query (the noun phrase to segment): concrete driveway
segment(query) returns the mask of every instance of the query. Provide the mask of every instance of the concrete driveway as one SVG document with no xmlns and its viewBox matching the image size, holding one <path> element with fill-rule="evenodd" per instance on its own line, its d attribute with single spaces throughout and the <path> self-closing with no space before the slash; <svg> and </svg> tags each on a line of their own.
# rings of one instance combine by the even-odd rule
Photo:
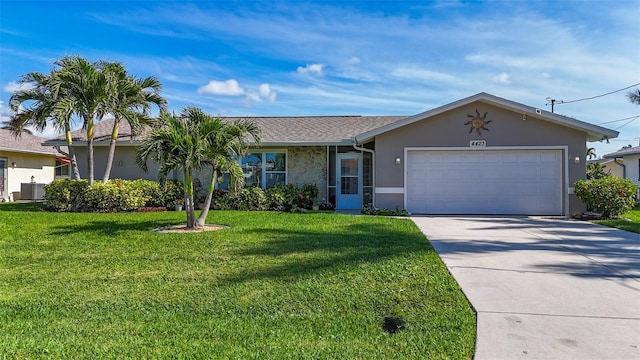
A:
<svg viewBox="0 0 640 360">
<path fill-rule="evenodd" d="M 583 222 L 517 217 L 426 217 L 414 216 L 413 220 L 429 239 L 459 284 L 477 312 L 476 360 L 489 359 L 640 359 L 640 235 Z"/>
</svg>

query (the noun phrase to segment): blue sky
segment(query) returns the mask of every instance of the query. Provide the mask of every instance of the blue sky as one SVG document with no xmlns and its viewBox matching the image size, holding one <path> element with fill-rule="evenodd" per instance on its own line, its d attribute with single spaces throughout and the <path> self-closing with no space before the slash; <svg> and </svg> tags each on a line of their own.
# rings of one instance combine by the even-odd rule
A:
<svg viewBox="0 0 640 360">
<path fill-rule="evenodd" d="M 412 115 L 483 91 L 546 110 L 547 97 L 565 102 L 595 96 L 640 83 L 640 0 L 534 1 L 219 1 L 0 1 L 0 121 L 11 116 L 6 106 L 20 76 L 31 71 L 49 72 L 55 60 L 66 55 L 80 55 L 90 60 L 120 61 L 137 77 L 155 76 L 160 79 L 171 110 L 180 111 L 184 106 L 195 105 L 216 116 L 320 115 Z M 610 143 L 592 143 L 600 156 L 628 144 L 639 145 L 640 121 L 640 107 L 626 101 L 626 90 L 594 99 L 556 105 L 555 112 L 595 124 L 619 130 L 621 135 Z"/>
</svg>

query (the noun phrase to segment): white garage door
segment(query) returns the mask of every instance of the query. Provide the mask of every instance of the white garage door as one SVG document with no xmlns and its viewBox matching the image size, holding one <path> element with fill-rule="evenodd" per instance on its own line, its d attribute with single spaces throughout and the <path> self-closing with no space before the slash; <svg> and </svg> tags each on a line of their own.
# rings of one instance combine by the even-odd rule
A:
<svg viewBox="0 0 640 360">
<path fill-rule="evenodd" d="M 438 214 L 500 214 L 523 215 L 562 215 L 562 150 L 466 150 L 456 151 L 412 150 L 407 152 L 407 210 L 413 213 Z"/>
</svg>

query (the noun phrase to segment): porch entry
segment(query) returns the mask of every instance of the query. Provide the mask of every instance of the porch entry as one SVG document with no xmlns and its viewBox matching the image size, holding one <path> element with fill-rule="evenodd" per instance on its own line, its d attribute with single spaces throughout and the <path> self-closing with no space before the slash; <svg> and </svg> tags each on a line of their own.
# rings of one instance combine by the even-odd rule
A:
<svg viewBox="0 0 640 360">
<path fill-rule="evenodd" d="M 337 177 L 336 186 L 336 209 L 360 209 L 362 206 L 362 155 L 359 153 L 346 153 L 344 154 L 336 154 L 336 173 Z"/>
</svg>

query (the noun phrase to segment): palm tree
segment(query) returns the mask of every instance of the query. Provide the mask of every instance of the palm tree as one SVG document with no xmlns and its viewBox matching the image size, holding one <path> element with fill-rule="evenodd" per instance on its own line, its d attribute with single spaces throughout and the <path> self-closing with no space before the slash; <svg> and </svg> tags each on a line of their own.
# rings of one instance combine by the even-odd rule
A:
<svg viewBox="0 0 640 360">
<path fill-rule="evenodd" d="M 597 157 L 595 150 L 596 149 L 592 147 L 588 147 L 586 150 L 586 156 L 587 160 L 590 160 Z"/>
<path fill-rule="evenodd" d="M 87 141 L 88 181 L 91 186 L 94 181 L 94 150 L 93 148 L 95 120 L 101 120 L 108 112 L 108 89 L 107 78 L 101 68 L 110 63 L 98 62 L 92 63 L 79 56 L 67 56 L 57 60 L 54 64 L 60 66 L 59 74 L 60 86 L 64 88 L 64 95 L 63 104 L 67 110 L 78 115 L 83 121 L 83 127 L 86 131 Z"/>
<path fill-rule="evenodd" d="M 637 105 L 640 105 L 640 89 L 637 89 L 630 91 L 627 93 L 627 97 L 630 102 Z"/>
<path fill-rule="evenodd" d="M 165 110 L 161 110 L 160 114 L 153 125 L 151 131 L 138 147 L 137 151 L 136 162 L 144 171 L 148 171 L 147 161 L 150 157 L 159 164 L 159 177 L 161 181 L 165 180 L 171 170 L 182 170 L 185 199 L 185 209 L 187 217 L 187 228 L 194 228 L 204 226 L 218 171 L 229 170 L 231 174 L 239 174 L 241 170 L 234 158 L 242 155 L 242 150 L 247 148 L 246 135 L 252 136 L 257 143 L 260 137 L 258 129 L 249 122 L 227 125 L 221 119 L 213 117 L 194 107 L 186 107 L 179 116 L 173 115 Z M 195 212 L 193 176 L 194 171 L 211 168 L 212 172 L 212 177 L 205 203 L 205 214 L 196 219 Z"/>
<path fill-rule="evenodd" d="M 248 149 L 249 144 L 247 138 L 252 139 L 255 144 L 259 145 L 261 138 L 261 134 L 260 130 L 253 122 L 246 120 L 241 120 L 237 121 L 231 125 L 225 124 L 219 119 L 214 119 L 218 125 L 215 125 L 220 129 L 207 132 L 209 136 L 208 140 L 209 146 L 207 150 L 208 163 L 212 169 L 210 182 L 202 211 L 197 221 L 197 226 L 201 227 L 204 226 L 211 204 L 212 197 L 217 179 L 218 173 L 228 172 L 231 176 L 231 183 L 232 191 L 237 191 L 242 185 L 244 178 L 242 170 L 239 164 L 236 160 L 242 158 Z"/>
<path fill-rule="evenodd" d="M 9 101 L 9 106 L 13 113 L 7 127 L 11 129 L 16 136 L 20 136 L 22 132 L 26 132 L 25 127 L 29 126 L 38 131 L 42 131 L 50 125 L 59 130 L 64 130 L 72 171 L 72 178 L 79 180 L 80 176 L 71 135 L 72 112 L 67 105 L 66 89 L 62 87 L 59 77 L 60 73 L 59 69 L 52 69 L 49 75 L 37 72 L 33 72 L 22 76 L 19 83 L 31 85 L 13 93 Z"/>
<path fill-rule="evenodd" d="M 148 77 L 141 79 L 128 75 L 124 67 L 119 63 L 109 63 L 102 68 L 108 78 L 109 89 L 108 93 L 110 97 L 108 110 L 114 117 L 114 122 L 111 135 L 107 160 L 103 178 L 103 182 L 108 181 L 112 167 L 118 135 L 120 121 L 124 120 L 128 122 L 132 131 L 132 136 L 140 129 L 142 125 L 150 121 L 149 115 L 150 105 L 154 104 L 163 110 L 166 105 L 166 100 L 159 95 L 162 86 L 158 79 L 154 77 Z"/>
</svg>

